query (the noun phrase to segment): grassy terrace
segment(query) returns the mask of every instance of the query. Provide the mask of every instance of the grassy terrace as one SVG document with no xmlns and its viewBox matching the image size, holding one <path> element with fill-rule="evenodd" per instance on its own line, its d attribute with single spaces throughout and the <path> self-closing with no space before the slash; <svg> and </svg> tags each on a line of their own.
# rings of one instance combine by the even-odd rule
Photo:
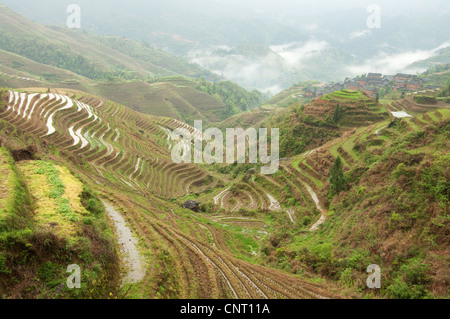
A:
<svg viewBox="0 0 450 319">
<path fill-rule="evenodd" d="M 11 190 L 13 190 L 16 177 L 12 169 L 11 164 L 12 161 L 6 149 L 2 148 L 0 150 L 0 176 L 2 177 L 0 180 L 0 226 L 1 226 L 10 213 L 13 208 L 12 194 Z"/>
<path fill-rule="evenodd" d="M 45 228 L 50 228 L 54 229 L 55 233 L 63 237 L 69 237 L 75 235 L 78 230 L 78 226 L 75 222 L 81 221 L 88 213 L 82 205 L 80 201 L 80 196 L 83 190 L 83 184 L 72 175 L 67 168 L 55 165 L 50 162 L 35 161 L 29 162 L 22 162 L 18 164 L 18 168 L 23 175 L 26 184 L 31 194 L 35 200 L 35 213 L 34 218 L 37 224 Z"/>
<path fill-rule="evenodd" d="M 71 173 L 67 167 L 54 164 L 48 161 L 26 161 L 14 162 L 7 148 L 0 148 L 0 186 L 1 192 L 0 205 L 0 289 L 2 297 L 17 296 L 25 296 L 32 299 L 51 298 L 106 298 L 110 292 L 115 292 L 118 275 L 118 263 L 112 244 L 112 238 L 108 231 L 103 214 L 103 208 L 90 189 Z M 79 264 L 83 272 L 82 289 L 69 290 L 65 285 L 67 277 L 66 269 L 69 263 Z"/>
<path fill-rule="evenodd" d="M 147 117 L 137 119 L 134 112 L 126 108 L 114 109 L 106 104 L 95 109 L 103 122 L 92 124 L 93 118 L 83 120 L 87 114 L 70 122 L 69 112 L 57 114 L 54 119 L 57 134 L 47 154 L 47 145 L 39 147 L 39 154 L 45 161 L 17 163 L 30 195 L 35 199 L 33 221 L 39 229 L 55 233 L 63 238 L 71 238 L 82 232 L 91 222 L 80 195 L 84 193 L 81 183 L 61 166 L 53 164 L 52 160 L 62 163 L 81 176 L 85 184 L 94 186 L 120 210 L 147 250 L 149 269 L 142 284 L 134 292 L 145 298 L 185 297 L 202 298 L 234 297 L 225 280 L 229 280 L 238 297 L 261 297 L 261 288 L 268 297 L 303 297 L 302 285 L 291 285 L 299 279 L 271 269 L 253 268 L 253 264 L 261 263 L 263 242 L 267 240 L 268 233 L 264 223 L 267 213 L 254 216 L 252 210 L 243 211 L 223 212 L 224 217 L 236 217 L 215 222 L 209 215 L 195 214 L 180 207 L 188 184 L 193 198 L 200 194 L 204 194 L 201 200 L 212 199 L 217 178 L 207 182 L 201 183 L 206 177 L 206 171 L 192 165 L 176 166 L 168 159 L 166 135 L 157 125 L 166 123 L 170 129 L 179 124 L 170 120 Z M 285 172 L 281 172 L 277 179 L 286 182 L 285 189 L 279 189 L 278 183 L 269 178 L 255 183 L 249 182 L 248 188 L 237 193 L 236 197 L 228 196 L 223 205 L 231 210 L 239 202 L 245 206 L 252 202 L 256 210 L 263 206 L 266 211 L 270 205 L 264 188 L 287 208 L 291 208 L 290 203 L 284 203 L 285 191 L 297 195 L 304 192 L 300 183 Z M 95 146 L 75 147 L 67 128 L 67 122 L 74 126 L 74 132 L 81 128 L 81 132 L 91 144 L 96 141 Z M 276 212 L 273 217 L 281 223 L 292 224 L 285 212 Z M 115 145 L 115 151 L 107 156 L 105 147 L 99 151 L 104 142 Z M 21 121 L 18 132 L 25 136 L 28 126 L 27 121 Z M 45 121 L 36 116 L 35 123 L 45 129 Z M 83 96 L 84 103 L 99 104 L 87 96 Z M 273 285 L 269 278 L 278 279 L 274 289 L 265 287 Z M 77 162 L 87 154 L 92 161 Z M 252 278 L 256 286 L 249 285 L 246 278 Z M 116 140 L 116 129 L 120 131 L 120 138 Z M 244 213 L 249 215 L 251 220 L 243 219 Z M 143 162 L 148 153 L 151 158 Z M 204 193 L 205 188 L 209 188 L 209 194 Z M 113 158 L 120 149 L 121 154 Z M 158 139 L 163 143 L 159 147 Z M 76 106 L 69 111 L 76 111 Z"/>
<path fill-rule="evenodd" d="M 301 162 L 307 166 L 310 167 L 310 166 L 306 164 L 306 160 L 302 159 L 296 159 L 292 164 L 292 166 L 296 169 L 303 175 L 308 179 L 314 183 L 319 189 L 322 189 L 324 186 L 323 182 L 311 176 L 304 171 L 299 168 L 299 163 Z"/>
<path fill-rule="evenodd" d="M 160 129 L 157 123 L 167 123 L 169 128 L 180 124 L 172 119 L 156 118 L 151 116 L 139 114 L 123 106 L 110 103 L 88 95 L 83 95 L 78 102 L 83 103 L 84 108 L 79 108 L 81 104 L 75 105 L 61 112 L 57 112 L 52 120 L 56 130 L 53 134 L 45 136 L 48 130 L 46 126 L 48 115 L 62 107 L 60 102 L 37 97 L 36 109 L 31 118 L 16 116 L 17 106 L 15 112 L 5 110 L 5 119 L 9 120 L 22 129 L 39 136 L 43 136 L 55 151 L 54 154 L 71 153 L 81 159 L 82 165 L 93 164 L 106 170 L 113 171 L 122 176 L 122 182 L 129 186 L 133 185 L 146 192 L 155 188 L 160 195 L 169 197 L 182 192 L 175 186 L 178 182 L 185 190 L 187 185 L 203 178 L 201 171 L 193 165 L 183 169 L 175 169 L 167 164 L 165 160 L 168 156 L 167 150 L 166 133 Z M 80 97 L 78 91 L 65 90 L 59 93 Z M 31 110 L 23 107 L 21 111 L 28 114 Z M 20 105 L 21 99 L 15 99 L 13 104 Z M 25 94 L 25 102 L 29 95 Z M 157 183 L 148 183 L 153 180 Z"/>
<path fill-rule="evenodd" d="M 356 101 L 362 99 L 369 99 L 364 94 L 358 91 L 344 89 L 344 90 L 334 92 L 329 94 L 322 97 L 323 100 L 338 100 L 343 101 L 354 100 Z"/>
</svg>

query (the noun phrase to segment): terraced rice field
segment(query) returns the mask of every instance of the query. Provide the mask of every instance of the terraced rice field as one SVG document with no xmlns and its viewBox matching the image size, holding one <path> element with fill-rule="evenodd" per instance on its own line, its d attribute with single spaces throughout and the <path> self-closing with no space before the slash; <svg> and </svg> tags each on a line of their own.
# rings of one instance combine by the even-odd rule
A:
<svg viewBox="0 0 450 319">
<path fill-rule="evenodd" d="M 392 102 L 388 107 L 391 111 L 398 112 L 405 111 L 411 114 L 421 114 L 429 112 L 434 110 L 446 108 L 450 107 L 449 105 L 443 102 L 439 102 L 434 105 L 427 105 L 416 103 L 412 97 L 408 97 L 404 99 Z"/>
<path fill-rule="evenodd" d="M 129 296 L 142 298 L 339 298 L 324 285 L 312 283 L 279 270 L 267 268 L 242 260 L 241 255 L 250 258 L 257 254 L 254 235 L 241 233 L 235 238 L 229 227 L 240 227 L 261 233 L 266 225 L 263 218 L 230 217 L 242 208 L 260 210 L 271 210 L 275 213 L 285 214 L 282 210 L 289 211 L 286 215 L 293 223 L 296 219 L 295 209 L 283 202 L 284 198 L 279 186 L 285 182 L 308 207 L 313 207 L 298 176 L 299 172 L 283 170 L 277 178 L 252 179 L 247 183 L 238 183 L 235 188 L 216 188 L 209 194 L 211 202 L 225 210 L 226 214 L 205 216 L 190 213 L 183 209 L 173 200 L 215 186 L 215 176 L 208 183 L 204 182 L 209 173 L 200 167 L 192 164 L 174 164 L 170 157 L 168 141 L 168 130 L 184 128 L 197 135 L 192 127 L 174 119 L 142 115 L 118 104 L 79 92 L 67 90 L 44 93 L 9 91 L 5 96 L 6 105 L 0 112 L 1 119 L 10 123 L 17 133 L 21 132 L 42 141 L 42 147 L 51 147 L 57 160 L 64 162 L 92 185 L 97 185 L 102 198 L 112 209 L 123 217 L 123 221 L 137 240 L 136 248 L 144 258 L 141 265 L 144 269 L 135 280 Z"/>
<path fill-rule="evenodd" d="M 186 193 L 190 185 L 203 178 L 207 174 L 194 165 L 186 165 L 182 167 L 172 165 L 168 152 L 157 144 L 157 139 L 162 137 L 164 132 L 152 117 L 140 115 L 124 107 L 89 96 L 84 96 L 78 100 L 73 99 L 75 94 L 67 95 L 51 93 L 33 93 L 9 91 L 7 99 L 6 109 L 2 112 L 1 116 L 24 131 L 40 137 L 54 147 L 74 153 L 79 158 L 84 158 L 88 164 L 93 166 L 100 172 L 107 171 L 118 181 L 134 190 L 151 191 L 168 198 Z M 180 126 L 177 122 L 172 121 L 165 126 L 175 125 Z M 132 131 L 129 127 L 136 127 L 137 131 Z"/>
<path fill-rule="evenodd" d="M 311 199 L 316 205 L 318 210 L 322 212 L 321 216 L 315 218 L 316 223 L 311 226 L 310 230 L 313 231 L 318 229 L 322 223 L 326 222 L 326 213 L 320 203 L 326 198 L 321 198 L 324 194 L 324 190 L 327 185 L 330 170 L 336 158 L 340 155 L 346 171 L 359 167 L 365 167 L 367 159 L 360 156 L 359 147 L 364 147 L 375 156 L 380 148 L 388 146 L 395 137 L 402 136 L 419 131 L 428 124 L 435 123 L 450 116 L 450 112 L 448 107 L 437 109 L 432 108 L 431 112 L 428 107 L 420 107 L 416 104 L 412 105 L 410 100 L 404 100 L 397 103 L 391 103 L 397 108 L 389 107 L 390 111 L 402 111 L 419 115 L 411 118 L 398 119 L 400 128 L 390 127 L 393 118 L 370 126 L 357 129 L 348 132 L 338 139 L 331 141 L 317 149 L 310 150 L 301 155 L 294 157 L 290 163 L 283 164 L 283 168 L 291 174 L 290 181 L 298 180 L 304 183 L 304 188 L 298 188 L 304 201 L 311 203 Z M 276 179 L 283 183 L 287 182 L 281 179 L 283 174 L 278 174 Z M 427 151 L 425 146 L 421 151 Z"/>
</svg>

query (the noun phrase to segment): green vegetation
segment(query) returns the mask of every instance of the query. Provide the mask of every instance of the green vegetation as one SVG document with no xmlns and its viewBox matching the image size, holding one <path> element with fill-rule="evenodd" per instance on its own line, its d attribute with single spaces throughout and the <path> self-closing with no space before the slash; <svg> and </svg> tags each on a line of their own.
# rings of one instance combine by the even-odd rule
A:
<svg viewBox="0 0 450 319">
<path fill-rule="evenodd" d="M 387 118 L 387 114 L 383 108 L 373 100 L 362 94 L 361 92 L 348 90 L 341 90 L 328 95 L 320 99 L 315 100 L 309 104 L 304 105 L 299 102 L 294 102 L 286 109 L 273 114 L 270 118 L 260 125 L 263 127 L 276 127 L 280 128 L 280 153 L 282 157 L 287 157 L 296 155 L 302 153 L 307 150 L 315 148 L 335 138 L 339 137 L 342 132 L 350 127 L 362 127 Z"/>
<path fill-rule="evenodd" d="M 15 87 L 28 87 L 21 77 L 39 78 L 38 89 L 22 89 L 19 100 L 2 90 L 0 98 L 0 142 L 3 146 L 0 156 L 0 298 L 240 298 L 255 297 L 284 298 L 335 297 L 336 293 L 350 297 L 421 298 L 448 297 L 448 253 L 449 145 L 449 109 L 442 107 L 448 99 L 449 83 L 437 94 L 435 106 L 427 105 L 435 94 L 398 101 L 372 99 L 359 92 L 348 90 L 337 91 L 310 102 L 301 93 L 301 87 L 315 87 L 318 83 L 302 83 L 277 95 L 261 106 L 267 97 L 256 91 L 249 92 L 228 81 L 222 81 L 196 66 L 132 40 L 100 36 L 92 37 L 83 32 L 34 25 L 1 9 L 0 15 L 4 20 L 0 34 L 8 51 L 0 50 L 4 65 L 0 81 Z M 262 176 L 258 170 L 262 164 L 198 165 L 172 163 L 166 130 L 182 126 L 181 119 L 191 125 L 193 119 L 203 119 L 207 126 L 281 128 L 281 158 L 278 173 Z M 120 288 L 119 258 L 126 253 L 110 226 L 100 197 L 119 211 L 138 242 L 138 248 L 145 258 L 145 272 L 139 283 Z M 48 102 L 48 97 L 30 96 L 35 93 L 57 93 L 89 105 L 97 117 L 77 106 L 54 113 L 63 103 Z M 380 265 L 382 270 L 382 289 L 367 290 L 367 267 L 370 263 Z M 70 290 L 65 285 L 69 264 L 81 265 L 82 290 Z M 238 50 L 249 57 L 268 53 L 263 46 L 244 45 Z M 404 110 L 416 117 L 392 121 L 387 111 Z M 25 116 L 16 116 L 17 110 L 4 107 L 10 97 L 20 104 Z M 199 212 L 194 212 L 181 206 L 188 200 L 199 201 Z M 52 113 L 56 133 L 46 136 L 48 115 Z M 447 75 L 444 69 L 442 74 L 430 74 L 431 79 L 441 84 Z M 72 131 L 86 138 L 87 144 L 72 135 Z M 131 108 L 106 100 L 111 98 Z"/>
<path fill-rule="evenodd" d="M 339 104 L 337 104 L 336 108 L 333 114 L 333 121 L 334 123 L 338 123 L 339 121 L 342 117 L 342 112 Z"/>
<path fill-rule="evenodd" d="M 438 103 L 435 97 L 422 95 L 415 95 L 414 97 L 414 101 L 420 104 L 430 104 L 430 105 Z"/>
<path fill-rule="evenodd" d="M 0 160 L 1 184 L 2 193 L 0 201 L 0 232 L 14 232 L 30 226 L 29 222 L 31 199 L 25 187 L 20 173 L 14 164 L 14 161 L 10 155 L 8 149 L 2 147 L 0 150 Z"/>
<path fill-rule="evenodd" d="M 54 66 L 59 68 L 66 69 L 91 79 L 105 79 L 111 75 L 103 71 L 97 66 L 94 65 L 83 56 L 75 54 L 68 49 L 63 49 L 38 38 L 14 35 L 15 36 L 10 35 L 5 32 L 0 32 L 0 47 L 4 50 L 18 54 L 40 63 Z"/>
<path fill-rule="evenodd" d="M 439 91 L 438 97 L 444 98 L 445 97 L 450 97 L 450 76 L 449 78 L 440 92 Z M 445 102 L 448 103 L 450 102 Z M 450 64 L 449 65 L 450 67 Z"/>
<path fill-rule="evenodd" d="M 227 107 L 226 115 L 228 117 L 238 113 L 250 110 L 260 105 L 264 102 L 264 98 L 262 94 L 256 90 L 249 92 L 243 89 L 237 85 L 229 81 L 217 82 L 211 83 L 207 82 L 205 78 L 201 78 L 197 89 L 210 95 L 215 97 L 223 102 Z"/>
<path fill-rule="evenodd" d="M 174 75 L 180 74 L 196 78 L 203 76 L 209 79 L 215 79 L 216 77 L 210 72 L 196 65 L 162 51 L 156 50 L 147 45 L 147 44 L 129 39 L 110 36 L 99 36 L 93 39 L 99 43 L 140 61 L 145 62 L 148 69 L 153 75 L 154 82 L 163 76 Z"/>
<path fill-rule="evenodd" d="M 66 169 L 47 162 L 14 163 L 7 148 L 1 148 L 0 158 L 2 174 L 9 170 L 7 182 L 0 185 L 8 196 L 6 201 L 2 200 L 0 230 L 0 289 L 2 298 L 104 298 L 117 293 L 118 262 L 103 214 L 91 192 L 85 190 L 86 208 L 81 205 L 76 183 L 80 183 Z M 69 289 L 66 285 L 68 274 L 66 270 L 69 264 L 78 264 L 82 270 L 82 289 Z M 92 213 L 84 216 L 90 218 L 90 222 L 83 225 L 75 217 L 83 208 Z M 53 210 L 63 218 L 48 215 L 41 219 L 46 210 Z M 54 205 L 42 206 L 52 202 L 56 203 Z M 71 229 L 78 229 L 70 233 Z"/>
<path fill-rule="evenodd" d="M 8 8 L 1 8 L 0 17 L 9 23 L 2 24 L 0 28 L 0 56 L 6 68 L 0 76 L 0 84 L 9 87 L 29 87 L 30 81 L 25 78 L 34 78 L 33 86 L 49 88 L 57 86 L 83 90 L 131 107 L 143 113 L 180 119 L 190 123 L 196 119 L 212 122 L 220 122 L 228 117 L 259 106 L 266 98 L 258 91 L 249 92 L 235 84 L 227 81 L 222 81 L 215 84 L 205 81 L 219 81 L 218 77 L 196 65 L 167 53 L 154 49 L 143 43 L 129 39 L 107 36 L 94 36 L 64 28 L 39 26 L 21 17 Z"/>
<path fill-rule="evenodd" d="M 337 195 L 342 191 L 345 189 L 345 181 L 342 166 L 342 162 L 340 157 L 338 156 L 335 161 L 333 167 L 331 168 L 330 179 L 330 184 L 329 197 L 331 198 L 336 195 Z"/>
<path fill-rule="evenodd" d="M 324 100 L 341 100 L 339 101 L 353 100 L 366 99 L 366 97 L 361 92 L 352 90 L 347 90 L 345 89 L 340 91 L 336 91 L 330 94 L 326 95 L 321 98 Z"/>
<path fill-rule="evenodd" d="M 318 231 L 306 235 L 302 226 L 298 229 L 285 229 L 278 231 L 277 241 L 267 243 L 266 254 L 271 265 L 274 256 L 278 266 L 293 272 L 299 272 L 299 264 L 320 276 L 335 280 L 340 287 L 353 289 L 356 293 L 374 297 L 407 299 L 448 297 L 448 290 L 445 283 L 449 280 L 448 273 L 437 273 L 431 269 L 447 269 L 449 259 L 441 256 L 448 241 L 444 228 L 448 227 L 449 183 L 448 169 L 450 158 L 444 150 L 448 148 L 450 122 L 447 116 L 436 117 L 422 128 L 411 127 L 403 120 L 384 130 L 380 137 L 363 128 L 340 143 L 344 144 L 353 139 L 355 156 L 350 167 L 342 166 L 339 155 L 329 164 L 331 179 L 322 190 L 322 194 L 334 193 L 328 204 L 328 218 Z M 367 289 L 365 283 L 367 278 L 366 267 L 371 264 L 381 265 L 382 273 L 382 288 L 377 292 Z"/>
</svg>

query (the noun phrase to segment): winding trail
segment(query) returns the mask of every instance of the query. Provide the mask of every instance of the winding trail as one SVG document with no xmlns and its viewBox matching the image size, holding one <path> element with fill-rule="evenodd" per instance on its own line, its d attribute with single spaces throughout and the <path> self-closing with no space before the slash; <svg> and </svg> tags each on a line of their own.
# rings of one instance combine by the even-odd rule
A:
<svg viewBox="0 0 450 319">
<path fill-rule="evenodd" d="M 120 245 L 124 263 L 127 269 L 127 273 L 122 279 L 121 285 L 137 283 L 143 280 L 146 270 L 144 259 L 140 254 L 137 248 L 137 239 L 133 235 L 130 229 L 127 225 L 123 217 L 109 204 L 102 200 L 107 213 L 113 222 L 115 226 L 119 244 Z"/>
<path fill-rule="evenodd" d="M 375 133 L 376 135 L 380 135 L 380 131 L 381 131 L 388 127 L 387 125 L 383 127 L 376 130 Z"/>
<path fill-rule="evenodd" d="M 280 211 L 281 209 L 280 203 L 272 196 L 270 194 L 266 193 L 270 201 L 270 203 L 269 210 L 274 211 Z"/>
<path fill-rule="evenodd" d="M 317 209 L 321 212 L 321 216 L 318 221 L 314 224 L 312 226 L 309 230 L 310 232 L 315 231 L 319 228 L 319 226 L 323 224 L 326 220 L 326 210 L 321 207 L 320 202 L 317 195 L 309 185 L 303 182 L 303 183 L 307 189 L 316 205 Z"/>
<path fill-rule="evenodd" d="M 293 216 L 295 213 L 295 212 L 294 208 L 292 208 L 286 211 L 289 216 L 289 217 L 291 221 L 291 222 L 295 224 L 295 222 Z"/>
</svg>

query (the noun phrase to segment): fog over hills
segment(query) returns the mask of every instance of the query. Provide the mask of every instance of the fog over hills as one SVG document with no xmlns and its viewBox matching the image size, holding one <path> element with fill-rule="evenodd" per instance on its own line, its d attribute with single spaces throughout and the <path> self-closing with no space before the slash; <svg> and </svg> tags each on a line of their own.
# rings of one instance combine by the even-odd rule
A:
<svg viewBox="0 0 450 319">
<path fill-rule="evenodd" d="M 160 306 L 170 319 L 185 315 L 266 314 L 278 318 L 305 308 L 304 299 L 449 299 L 450 293 L 450 13 L 448 0 L 411 1 L 301 0 L 164 0 L 0 0 L 0 299 L 152 299 L 151 311 Z M 302 300 L 300 305 L 281 303 L 272 308 L 272 299 Z M 258 301 L 240 304 L 246 298 Z M 206 305 L 212 301 L 221 308 Z"/>
<path fill-rule="evenodd" d="M 291 0 L 273 1 L 218 1 L 197 0 L 193 1 L 170 0 L 165 2 L 136 0 L 129 1 L 103 0 L 90 1 L 79 0 L 82 20 L 81 30 L 86 31 L 134 38 L 145 42 L 153 47 L 174 53 L 213 71 L 249 89 L 270 90 L 274 93 L 299 81 L 313 79 L 324 81 L 338 81 L 350 76 L 373 71 L 388 73 L 407 71 L 417 72 L 424 69 L 408 69 L 409 65 L 437 54 L 439 48 L 450 46 L 450 14 L 448 1 L 437 0 L 429 1 L 378 1 L 374 4 L 380 9 L 380 24 L 372 28 L 367 22 L 374 13 L 371 1 L 295 1 Z M 66 8 L 73 0 L 44 0 L 40 1 L 22 0 L 2 0 L 1 2 L 34 21 L 47 24 L 65 25 L 67 17 Z"/>
</svg>

